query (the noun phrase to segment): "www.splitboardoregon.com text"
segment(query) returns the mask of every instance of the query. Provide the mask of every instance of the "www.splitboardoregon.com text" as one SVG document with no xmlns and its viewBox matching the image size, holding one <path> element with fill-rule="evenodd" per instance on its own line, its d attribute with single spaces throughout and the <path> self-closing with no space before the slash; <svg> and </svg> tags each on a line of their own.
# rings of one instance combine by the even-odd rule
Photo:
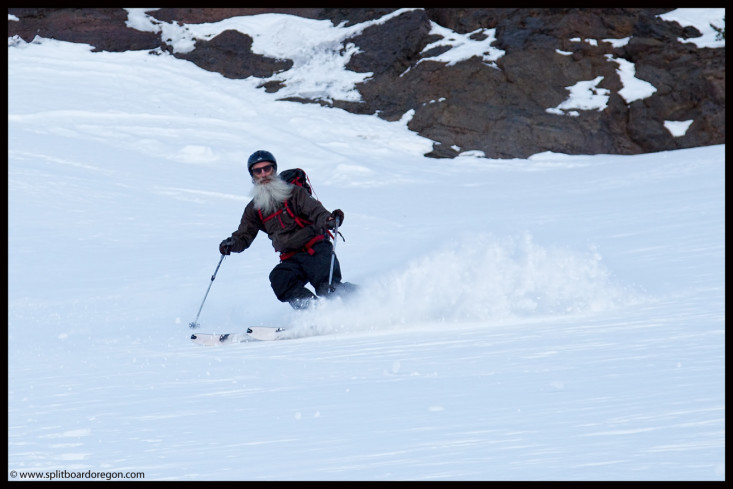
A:
<svg viewBox="0 0 733 489">
<path fill-rule="evenodd" d="M 106 480 L 119 479 L 145 479 L 145 472 L 113 472 L 107 471 L 103 472 L 90 470 L 84 471 L 75 471 L 59 470 L 38 472 L 30 471 L 21 471 L 11 470 L 9 474 L 11 479 L 34 479 L 57 480 L 61 479 L 70 480 L 87 480 L 102 479 Z"/>
</svg>

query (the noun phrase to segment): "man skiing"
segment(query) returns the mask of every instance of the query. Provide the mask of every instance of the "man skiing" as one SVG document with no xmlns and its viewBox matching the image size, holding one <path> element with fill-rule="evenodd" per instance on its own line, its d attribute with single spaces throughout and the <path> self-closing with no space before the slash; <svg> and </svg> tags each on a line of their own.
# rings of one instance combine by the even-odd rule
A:
<svg viewBox="0 0 733 489">
<path fill-rule="evenodd" d="M 349 292 L 354 286 L 347 282 L 341 282 L 341 273 L 338 259 L 333 255 L 332 283 L 329 288 L 329 279 L 331 272 L 333 247 L 329 239 L 330 231 L 343 223 L 344 213 L 339 209 L 330 212 L 303 187 L 290 184 L 278 177 L 276 159 L 269 151 L 257 150 L 248 158 L 248 168 L 253 184 L 252 199 L 246 206 L 238 228 L 231 236 L 220 243 L 219 250 L 224 256 L 234 252 L 241 252 L 248 248 L 261 230 L 267 233 L 275 250 L 280 253 L 280 263 L 274 267 L 269 276 L 272 288 L 278 300 L 289 303 L 295 310 L 309 308 L 320 296 Z M 316 295 L 304 286 L 308 283 L 314 287 Z"/>
</svg>

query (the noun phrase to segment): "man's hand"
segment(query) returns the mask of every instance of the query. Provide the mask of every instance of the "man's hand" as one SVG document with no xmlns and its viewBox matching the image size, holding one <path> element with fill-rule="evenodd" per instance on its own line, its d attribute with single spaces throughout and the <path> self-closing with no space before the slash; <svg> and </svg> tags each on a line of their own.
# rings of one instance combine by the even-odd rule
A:
<svg viewBox="0 0 733 489">
<path fill-rule="evenodd" d="M 234 244 L 235 243 L 234 238 L 230 237 L 221 242 L 219 246 L 219 250 L 222 255 L 228 255 L 231 253 L 231 249 Z"/>
<path fill-rule="evenodd" d="M 332 213 L 327 219 L 326 224 L 329 229 L 333 229 L 338 226 L 341 226 L 344 220 L 344 212 L 339 209 L 335 209 Z"/>
</svg>

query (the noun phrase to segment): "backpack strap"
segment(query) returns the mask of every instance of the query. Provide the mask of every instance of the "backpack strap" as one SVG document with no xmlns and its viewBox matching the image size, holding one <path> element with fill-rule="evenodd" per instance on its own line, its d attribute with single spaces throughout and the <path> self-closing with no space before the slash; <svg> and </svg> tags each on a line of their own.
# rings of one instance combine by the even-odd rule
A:
<svg viewBox="0 0 733 489">
<path fill-rule="evenodd" d="M 284 203 L 284 208 L 290 216 L 296 223 L 299 227 L 303 228 L 309 225 L 313 223 L 305 219 L 301 219 L 301 218 L 295 215 L 288 205 L 287 199 Z"/>
<path fill-rule="evenodd" d="M 282 220 L 281 216 L 285 211 L 291 217 L 300 228 L 304 228 L 308 225 L 312 224 L 312 222 L 301 218 L 295 215 L 295 214 L 289 206 L 287 200 L 283 203 L 284 207 L 269 215 L 267 217 L 263 216 L 262 210 L 260 209 L 257 210 L 260 218 L 263 223 L 277 217 L 282 229 L 285 229 L 285 226 Z"/>
</svg>

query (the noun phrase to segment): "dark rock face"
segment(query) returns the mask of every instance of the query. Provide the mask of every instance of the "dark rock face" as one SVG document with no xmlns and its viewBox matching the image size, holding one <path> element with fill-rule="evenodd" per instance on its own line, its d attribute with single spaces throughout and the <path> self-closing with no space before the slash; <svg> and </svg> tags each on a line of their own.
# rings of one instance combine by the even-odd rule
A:
<svg viewBox="0 0 733 489">
<path fill-rule="evenodd" d="M 289 60 L 276 60 L 252 53 L 252 38 L 237 31 L 231 30 L 226 30 L 210 41 L 202 43 L 192 53 L 178 54 L 178 57 L 192 61 L 201 67 L 207 70 L 220 73 L 226 77 L 235 79 L 251 77 L 265 78 L 276 72 L 283 71 L 291 68 L 293 63 Z"/>
<path fill-rule="evenodd" d="M 8 13 L 17 16 L 20 21 L 8 21 L 8 38 L 16 34 L 29 43 L 37 36 L 65 41 L 89 44 L 95 47 L 96 51 L 120 52 L 130 50 L 138 50 L 153 49 L 162 45 L 159 34 L 137 31 L 126 26 L 127 14 L 123 9 L 117 8 L 88 9 L 82 8 L 9 8 Z"/>
<path fill-rule="evenodd" d="M 572 154 L 636 154 L 725 143 L 725 48 L 701 48 L 678 40 L 700 36 L 696 29 L 661 20 L 658 15 L 671 9 L 649 8 L 546 9 L 430 8 L 410 10 L 368 27 L 343 42 L 359 47 L 346 66 L 352 72 L 372 74 L 357 86 L 361 102 L 284 97 L 302 102 L 332 105 L 355 113 L 374 114 L 392 122 L 413 111 L 407 127 L 436 142 L 431 157 L 453 157 L 463 151 L 479 150 L 491 158 L 523 158 L 544 151 Z M 161 49 L 230 78 L 262 78 L 262 89 L 277 94 L 284 83 L 267 79 L 294 66 L 292 60 L 270 58 L 252 52 L 252 37 L 230 29 L 207 41 L 197 41 L 194 51 L 178 54 L 159 33 L 138 31 L 126 25 L 127 13 L 124 9 L 10 9 L 19 21 L 8 21 L 8 36 L 18 35 L 29 43 L 35 36 L 92 44 L 97 50 L 116 51 Z M 208 9 L 166 8 L 148 13 L 160 22 L 186 24 L 217 22 L 230 17 L 268 13 L 283 13 L 350 26 L 381 18 L 396 9 L 338 8 L 214 8 Z M 491 47 L 504 53 L 490 61 L 476 56 L 452 65 L 431 59 L 450 49 L 446 43 L 424 50 L 443 37 L 432 30 L 437 25 L 478 40 L 487 39 L 489 29 L 496 29 Z M 568 86 L 596 79 L 595 94 L 608 96 L 603 110 L 548 111 L 569 99 Z M 633 62 L 636 78 L 652 85 L 654 92 L 642 99 L 625 101 L 619 65 Z M 665 121 L 694 120 L 685 134 L 675 138 L 664 126 Z M 627 39 L 627 43 L 614 46 L 608 39 Z"/>
</svg>

